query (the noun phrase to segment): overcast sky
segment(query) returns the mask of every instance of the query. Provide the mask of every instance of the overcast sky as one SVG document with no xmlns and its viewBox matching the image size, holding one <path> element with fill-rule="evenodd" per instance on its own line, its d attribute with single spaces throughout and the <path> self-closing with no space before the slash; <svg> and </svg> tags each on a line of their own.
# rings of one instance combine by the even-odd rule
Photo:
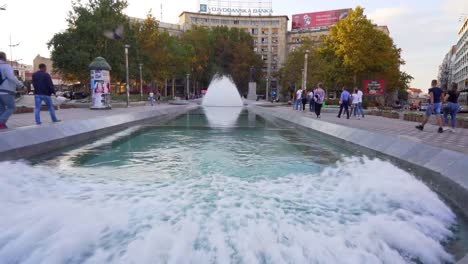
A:
<svg viewBox="0 0 468 264">
<path fill-rule="evenodd" d="M 468 0 L 369 0 L 365 1 L 343 0 L 314 1 L 310 0 L 273 0 L 272 7 L 276 15 L 287 15 L 291 18 L 291 14 L 346 8 L 352 8 L 358 5 L 364 7 L 369 18 L 379 25 L 388 25 L 391 35 L 398 47 L 403 49 L 403 58 L 407 62 L 403 69 L 415 77 L 412 86 L 419 88 L 428 88 L 430 80 L 436 78 L 438 68 L 444 56 L 452 45 L 456 43 L 458 30 L 461 25 L 460 18 L 463 14 L 468 16 Z M 0 6 L 7 4 L 7 11 L 0 11 L 0 50 L 5 51 L 10 58 L 9 37 L 11 33 L 11 44 L 20 44 L 13 48 L 13 59 L 18 60 L 22 63 L 31 64 L 34 57 L 38 54 L 48 57 L 50 53 L 46 44 L 56 32 L 64 30 L 67 26 L 65 20 L 67 14 L 71 9 L 71 0 L 0 0 Z M 151 9 L 158 20 L 161 20 L 161 3 L 163 10 L 162 22 L 177 23 L 179 14 L 184 11 L 198 11 L 199 0 L 128 0 L 129 6 L 125 12 L 130 16 L 139 17 L 145 17 L 147 12 Z"/>
</svg>

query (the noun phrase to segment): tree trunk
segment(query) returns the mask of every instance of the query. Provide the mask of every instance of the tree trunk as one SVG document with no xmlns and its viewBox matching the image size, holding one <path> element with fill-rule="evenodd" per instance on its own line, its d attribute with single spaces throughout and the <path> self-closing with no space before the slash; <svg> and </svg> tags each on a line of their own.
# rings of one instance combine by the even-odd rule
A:
<svg viewBox="0 0 468 264">
<path fill-rule="evenodd" d="M 175 98 L 175 78 L 172 78 L 172 99 Z"/>
</svg>

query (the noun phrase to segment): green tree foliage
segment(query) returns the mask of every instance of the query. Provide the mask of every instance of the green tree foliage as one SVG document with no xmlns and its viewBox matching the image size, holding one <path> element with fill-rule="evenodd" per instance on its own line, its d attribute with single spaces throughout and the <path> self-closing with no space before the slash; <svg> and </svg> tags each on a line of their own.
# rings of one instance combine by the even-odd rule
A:
<svg viewBox="0 0 468 264">
<path fill-rule="evenodd" d="M 96 57 L 100 56 L 104 57 L 112 67 L 113 80 L 125 83 L 125 66 L 124 45 L 128 43 L 131 47 L 129 51 L 130 79 L 139 80 L 139 64 L 143 63 L 143 76 L 148 81 L 154 81 L 161 86 L 165 81 L 174 78 L 184 78 L 188 73 L 199 87 L 207 87 L 213 76 L 217 73 L 231 76 L 242 93 L 247 93 L 250 66 L 254 66 L 258 70 L 257 79 L 261 79 L 262 60 L 253 50 L 253 41 L 249 33 L 236 28 L 218 27 L 210 29 L 202 27 L 195 27 L 191 30 L 185 32 L 179 37 L 171 36 L 168 32 L 160 30 L 157 20 L 150 12 L 143 21 L 131 21 L 122 12 L 127 6 L 127 1 L 99 0 L 88 0 L 85 5 L 79 2 L 73 2 L 73 6 L 68 18 L 68 28 L 64 32 L 56 33 L 49 43 L 55 68 L 69 80 L 77 80 L 87 84 L 89 80 L 88 64 Z M 106 38 L 103 32 L 117 28 L 121 25 L 125 26 L 125 32 L 122 39 L 116 40 Z"/>
<path fill-rule="evenodd" d="M 202 27 L 196 27 L 184 33 L 181 38 L 181 44 L 187 48 L 193 50 L 193 57 L 189 59 L 189 70 L 194 75 L 195 79 L 201 82 L 203 86 L 207 86 L 215 74 L 230 75 L 241 93 L 246 93 L 248 88 L 249 74 L 249 70 L 252 65 L 260 74 L 263 63 L 258 55 L 253 52 L 253 41 L 250 35 L 246 32 L 237 28 L 217 27 L 210 29 Z M 255 78 L 260 79 L 259 73 Z"/>
<path fill-rule="evenodd" d="M 122 13 L 123 9 L 127 7 L 127 1 L 97 0 L 89 0 L 85 6 L 80 2 L 73 2 L 72 10 L 67 19 L 68 27 L 64 32 L 56 33 L 47 45 L 52 49 L 51 55 L 55 68 L 69 80 L 80 81 L 85 84 L 89 79 L 89 74 L 88 65 L 96 56 L 103 56 L 109 63 L 112 67 L 112 75 L 115 80 L 121 81 L 125 79 L 124 44 L 129 44 L 133 47 L 130 50 L 130 57 L 136 57 L 136 44 L 134 36 L 129 27 L 128 18 Z M 113 30 L 120 25 L 125 25 L 125 34 L 124 39 L 119 41 L 107 39 L 103 34 L 104 31 Z"/>
<path fill-rule="evenodd" d="M 305 39 L 303 45 L 289 53 L 287 60 L 284 65 L 280 70 L 279 75 L 283 95 L 289 95 L 292 91 L 292 87 L 300 88 L 298 87 L 302 85 L 302 69 L 304 68 L 305 52 L 307 50 L 309 51 L 308 55 L 307 76 L 307 89 L 309 90 L 315 88 L 318 82 L 323 82 L 325 78 L 328 66 L 327 64 L 320 54 L 318 49 L 314 48 L 313 44 L 309 39 Z"/>
<path fill-rule="evenodd" d="M 359 6 L 351 11 L 346 19 L 341 20 L 334 26 L 330 29 L 330 34 L 325 40 L 320 52 L 328 65 L 325 79 L 333 86 L 344 86 L 358 85 L 363 79 L 382 79 L 386 80 L 386 90 L 387 94 L 391 94 L 397 89 L 406 89 L 412 77 L 407 74 L 400 71 L 400 66 L 405 63 L 401 58 L 401 50 L 395 46 L 392 39 L 382 31 L 378 30 L 364 14 L 364 10 Z"/>
</svg>

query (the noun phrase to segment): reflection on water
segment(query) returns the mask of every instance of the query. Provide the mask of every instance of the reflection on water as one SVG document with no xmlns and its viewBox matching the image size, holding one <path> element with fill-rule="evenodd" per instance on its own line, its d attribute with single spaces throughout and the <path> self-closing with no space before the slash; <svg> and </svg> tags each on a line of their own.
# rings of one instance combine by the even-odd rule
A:
<svg viewBox="0 0 468 264">
<path fill-rule="evenodd" d="M 457 224 L 454 213 L 427 187 L 411 175 L 388 162 L 359 156 L 329 142 L 316 133 L 306 136 L 286 127 L 279 127 L 242 111 L 230 129 L 212 129 L 214 119 L 196 112 L 160 126 L 150 126 L 126 131 L 42 161 L 33 166 L 21 163 L 0 163 L 0 203 L 3 213 L 0 218 L 0 259 L 5 263 L 410 263 L 434 263 L 453 262 L 453 257 L 442 245 L 455 235 Z"/>
<path fill-rule="evenodd" d="M 242 110 L 242 107 L 204 107 L 203 109 L 204 113 L 206 116 L 211 127 L 231 127 L 235 125 L 238 118 Z"/>
</svg>

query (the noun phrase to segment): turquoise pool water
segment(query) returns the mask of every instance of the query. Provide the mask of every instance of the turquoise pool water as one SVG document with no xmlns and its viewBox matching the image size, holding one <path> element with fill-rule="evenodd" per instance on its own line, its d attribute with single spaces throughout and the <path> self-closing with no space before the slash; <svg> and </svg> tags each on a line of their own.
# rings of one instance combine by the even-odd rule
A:
<svg viewBox="0 0 468 264">
<path fill-rule="evenodd" d="M 465 228 L 460 218 L 429 188 L 406 171 L 385 160 L 368 157 L 354 150 L 350 150 L 314 132 L 300 132 L 286 123 L 277 125 L 244 110 L 213 110 L 207 114 L 199 110 L 167 123 L 132 128 L 80 147 L 54 154 L 32 162 L 0 163 L 0 204 L 3 212 L 0 218 L 0 262 L 5 263 L 416 263 L 451 263 L 466 251 Z"/>
</svg>

